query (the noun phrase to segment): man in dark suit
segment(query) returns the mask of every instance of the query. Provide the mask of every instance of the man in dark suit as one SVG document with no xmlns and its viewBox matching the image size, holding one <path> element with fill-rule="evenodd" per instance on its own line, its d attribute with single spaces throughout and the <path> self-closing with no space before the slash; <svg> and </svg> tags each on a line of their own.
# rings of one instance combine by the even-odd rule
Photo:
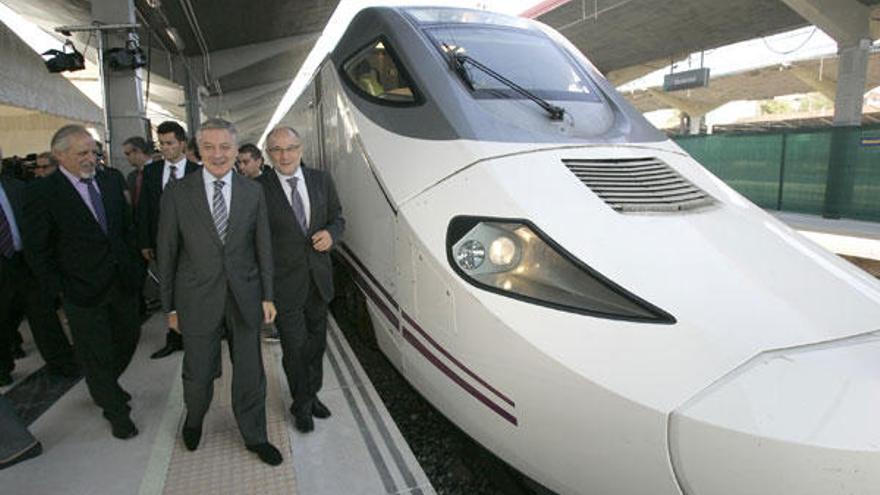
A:
<svg viewBox="0 0 880 495">
<path fill-rule="evenodd" d="M 60 295 L 90 394 L 110 422 L 114 437 L 126 439 L 139 433 L 130 418 L 129 394 L 119 386 L 118 380 L 133 356 L 140 333 L 138 314 L 138 292 L 144 273 L 137 253 L 131 219 L 121 183 L 104 172 L 96 172 L 96 144 L 83 126 L 69 125 L 58 130 L 52 138 L 51 148 L 60 165 L 59 170 L 48 177 L 35 181 L 25 203 L 24 242 L 28 259 L 44 290 L 53 297 Z"/>
<path fill-rule="evenodd" d="M 156 259 L 156 244 L 161 194 L 168 185 L 199 169 L 199 165 L 186 159 L 184 153 L 187 141 L 184 129 L 177 122 L 168 121 L 160 124 L 157 130 L 160 148 L 164 160 L 151 163 L 144 168 L 143 187 L 138 206 L 138 219 L 137 224 L 139 245 L 143 256 L 148 263 Z M 152 359 L 163 358 L 183 348 L 180 334 L 168 328 L 165 346 L 151 355 Z"/>
<path fill-rule="evenodd" d="M 163 196 L 157 243 L 163 308 L 168 314 L 169 327 L 181 330 L 184 345 L 183 380 L 187 416 L 183 428 L 183 440 L 188 450 L 195 450 L 199 444 L 203 420 L 213 396 L 213 381 L 220 368 L 221 337 L 227 335 L 233 367 L 232 391 L 233 410 L 246 446 L 268 464 L 278 466 L 283 460 L 279 451 L 268 442 L 265 413 L 265 395 L 266 383 L 261 354 L 259 332 L 262 322 L 271 323 L 274 319 L 271 242 L 265 197 L 259 185 L 234 173 L 232 169 L 237 152 L 236 131 L 230 123 L 219 119 L 210 119 L 202 125 L 197 137 L 204 164 L 202 171 L 189 175 L 168 189 Z"/>
<path fill-rule="evenodd" d="M 150 149 L 151 147 L 144 138 L 137 136 L 132 136 L 125 140 L 123 144 L 123 152 L 128 162 L 133 168 L 126 177 L 127 187 L 128 189 L 135 221 L 138 219 L 138 209 L 139 201 L 143 190 L 144 168 L 151 162 Z"/>
<path fill-rule="evenodd" d="M 11 345 L 23 314 L 27 316 L 34 340 L 50 372 L 70 377 L 79 376 L 79 368 L 75 361 L 73 350 L 64 333 L 56 312 L 56 301 L 43 290 L 25 259 L 22 239 L 25 184 L 9 176 L 1 176 L 0 181 L 0 386 L 9 384 L 12 380 L 10 374 L 14 367 Z"/>
<path fill-rule="evenodd" d="M 325 418 L 330 416 L 330 411 L 316 396 L 322 385 L 323 357 L 326 346 L 327 307 L 334 295 L 330 250 L 344 230 L 345 224 L 337 194 L 331 177 L 322 171 L 301 166 L 302 143 L 295 129 L 280 126 L 267 135 L 267 150 L 275 170 L 256 179 L 264 186 L 269 211 L 275 266 L 275 300 L 279 312 L 276 324 L 280 334 L 283 353 L 283 363 L 293 401 L 291 409 L 297 429 L 302 432 L 312 431 L 315 427 L 312 417 Z"/>
</svg>

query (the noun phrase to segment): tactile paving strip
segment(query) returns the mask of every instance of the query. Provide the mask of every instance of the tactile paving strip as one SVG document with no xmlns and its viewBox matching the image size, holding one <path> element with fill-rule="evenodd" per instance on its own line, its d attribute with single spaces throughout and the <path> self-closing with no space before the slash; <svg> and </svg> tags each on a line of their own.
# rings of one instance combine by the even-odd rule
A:
<svg viewBox="0 0 880 495">
<path fill-rule="evenodd" d="M 267 376 L 267 395 L 266 406 L 268 434 L 270 442 L 280 450 L 285 459 L 282 465 L 274 467 L 264 464 L 252 453 L 246 450 L 235 421 L 231 405 L 231 386 L 232 370 L 227 347 L 223 344 L 223 372 L 221 378 L 215 381 L 214 399 L 204 421 L 202 438 L 199 448 L 193 452 L 187 451 L 178 432 L 165 481 L 163 493 L 167 495 L 189 495 L 198 493 L 214 495 L 273 494 L 296 494 L 296 483 L 291 455 L 292 451 L 282 395 L 278 373 L 281 368 L 272 347 L 277 344 L 263 343 L 264 366 Z"/>
</svg>

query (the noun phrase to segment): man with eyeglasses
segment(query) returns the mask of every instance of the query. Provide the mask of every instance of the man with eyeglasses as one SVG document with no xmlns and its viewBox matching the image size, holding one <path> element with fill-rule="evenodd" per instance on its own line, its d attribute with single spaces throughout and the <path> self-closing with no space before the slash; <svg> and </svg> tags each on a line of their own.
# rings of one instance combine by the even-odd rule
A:
<svg viewBox="0 0 880 495">
<path fill-rule="evenodd" d="M 314 430 L 313 417 L 328 418 L 332 413 L 318 398 L 323 376 L 323 357 L 326 347 L 327 306 L 334 296 L 330 250 L 343 233 L 345 224 L 341 207 L 332 178 L 326 172 L 301 165 L 303 147 L 298 133 L 290 127 L 277 127 L 267 135 L 267 150 L 275 171 L 262 174 L 257 180 L 264 188 L 268 208 L 274 258 L 274 272 L 275 302 L 278 312 L 276 324 L 280 334 L 283 356 L 282 362 L 293 399 L 291 409 L 297 430 L 304 433 Z"/>
<path fill-rule="evenodd" d="M 76 362 L 73 349 L 64 333 L 57 314 L 57 298 L 42 287 L 25 258 L 22 233 L 25 226 L 23 211 L 26 200 L 26 185 L 11 177 L 0 176 L 0 387 L 12 383 L 11 372 L 14 368 L 15 349 L 20 348 L 20 335 L 16 332 L 26 316 L 35 343 L 50 373 L 71 377 L 79 376 L 79 367 Z"/>
</svg>

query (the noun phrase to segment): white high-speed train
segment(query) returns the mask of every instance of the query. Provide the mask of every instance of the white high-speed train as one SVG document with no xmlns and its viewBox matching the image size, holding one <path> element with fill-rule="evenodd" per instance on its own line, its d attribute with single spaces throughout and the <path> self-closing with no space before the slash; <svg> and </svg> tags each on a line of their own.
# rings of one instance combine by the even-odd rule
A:
<svg viewBox="0 0 880 495">
<path fill-rule="evenodd" d="M 334 176 L 347 220 L 347 232 L 336 250 L 357 275 L 381 349 L 415 388 L 462 430 L 528 476 L 560 494 L 695 495 L 878 494 L 880 484 L 880 282 L 805 239 L 737 194 L 644 120 L 565 38 L 536 22 L 478 11 L 443 8 L 368 8 L 358 14 L 284 121 L 302 132 L 308 162 L 326 169 Z"/>
</svg>

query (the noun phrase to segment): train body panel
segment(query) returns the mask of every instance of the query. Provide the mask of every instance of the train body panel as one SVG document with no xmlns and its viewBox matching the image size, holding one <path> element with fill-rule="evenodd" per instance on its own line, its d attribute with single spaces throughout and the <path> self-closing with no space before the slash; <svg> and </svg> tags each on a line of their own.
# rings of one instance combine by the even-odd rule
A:
<svg viewBox="0 0 880 495">
<path fill-rule="evenodd" d="M 353 271 L 367 302 L 380 348 L 418 391 L 465 432 L 518 469 L 558 493 L 707 494 L 735 493 L 738 479 L 748 478 L 749 493 L 871 493 L 876 481 L 871 473 L 843 480 L 847 469 L 880 473 L 877 432 L 868 420 L 880 412 L 880 404 L 847 391 L 847 383 L 876 398 L 877 331 L 880 327 L 880 283 L 786 227 L 709 173 L 675 144 L 644 128 L 644 121 L 601 79 L 592 80 L 589 99 L 566 102 L 575 118 L 552 123 L 526 100 L 474 100 L 439 53 L 414 45 L 436 42 L 399 9 L 367 9 L 354 23 L 285 121 L 301 130 L 315 162 L 334 176 L 348 226 L 337 252 Z M 354 81 L 351 68 L 361 52 L 386 50 L 404 64 L 415 88 L 392 95 L 414 98 L 411 102 L 379 101 L 372 82 Z M 671 208 L 631 208 L 617 199 L 655 194 L 641 183 L 645 167 L 669 174 L 700 198 Z M 517 254 L 510 268 L 479 276 L 495 254 L 496 241 L 506 236 Z M 825 366 L 841 373 L 810 392 Z M 801 417 L 794 402 L 823 411 Z M 594 124 L 583 119 L 602 104 Z M 775 472 L 763 466 L 782 455 Z M 852 440 L 859 430 L 869 433 L 867 441 Z M 617 183 L 626 174 L 637 176 L 635 182 Z"/>
</svg>

